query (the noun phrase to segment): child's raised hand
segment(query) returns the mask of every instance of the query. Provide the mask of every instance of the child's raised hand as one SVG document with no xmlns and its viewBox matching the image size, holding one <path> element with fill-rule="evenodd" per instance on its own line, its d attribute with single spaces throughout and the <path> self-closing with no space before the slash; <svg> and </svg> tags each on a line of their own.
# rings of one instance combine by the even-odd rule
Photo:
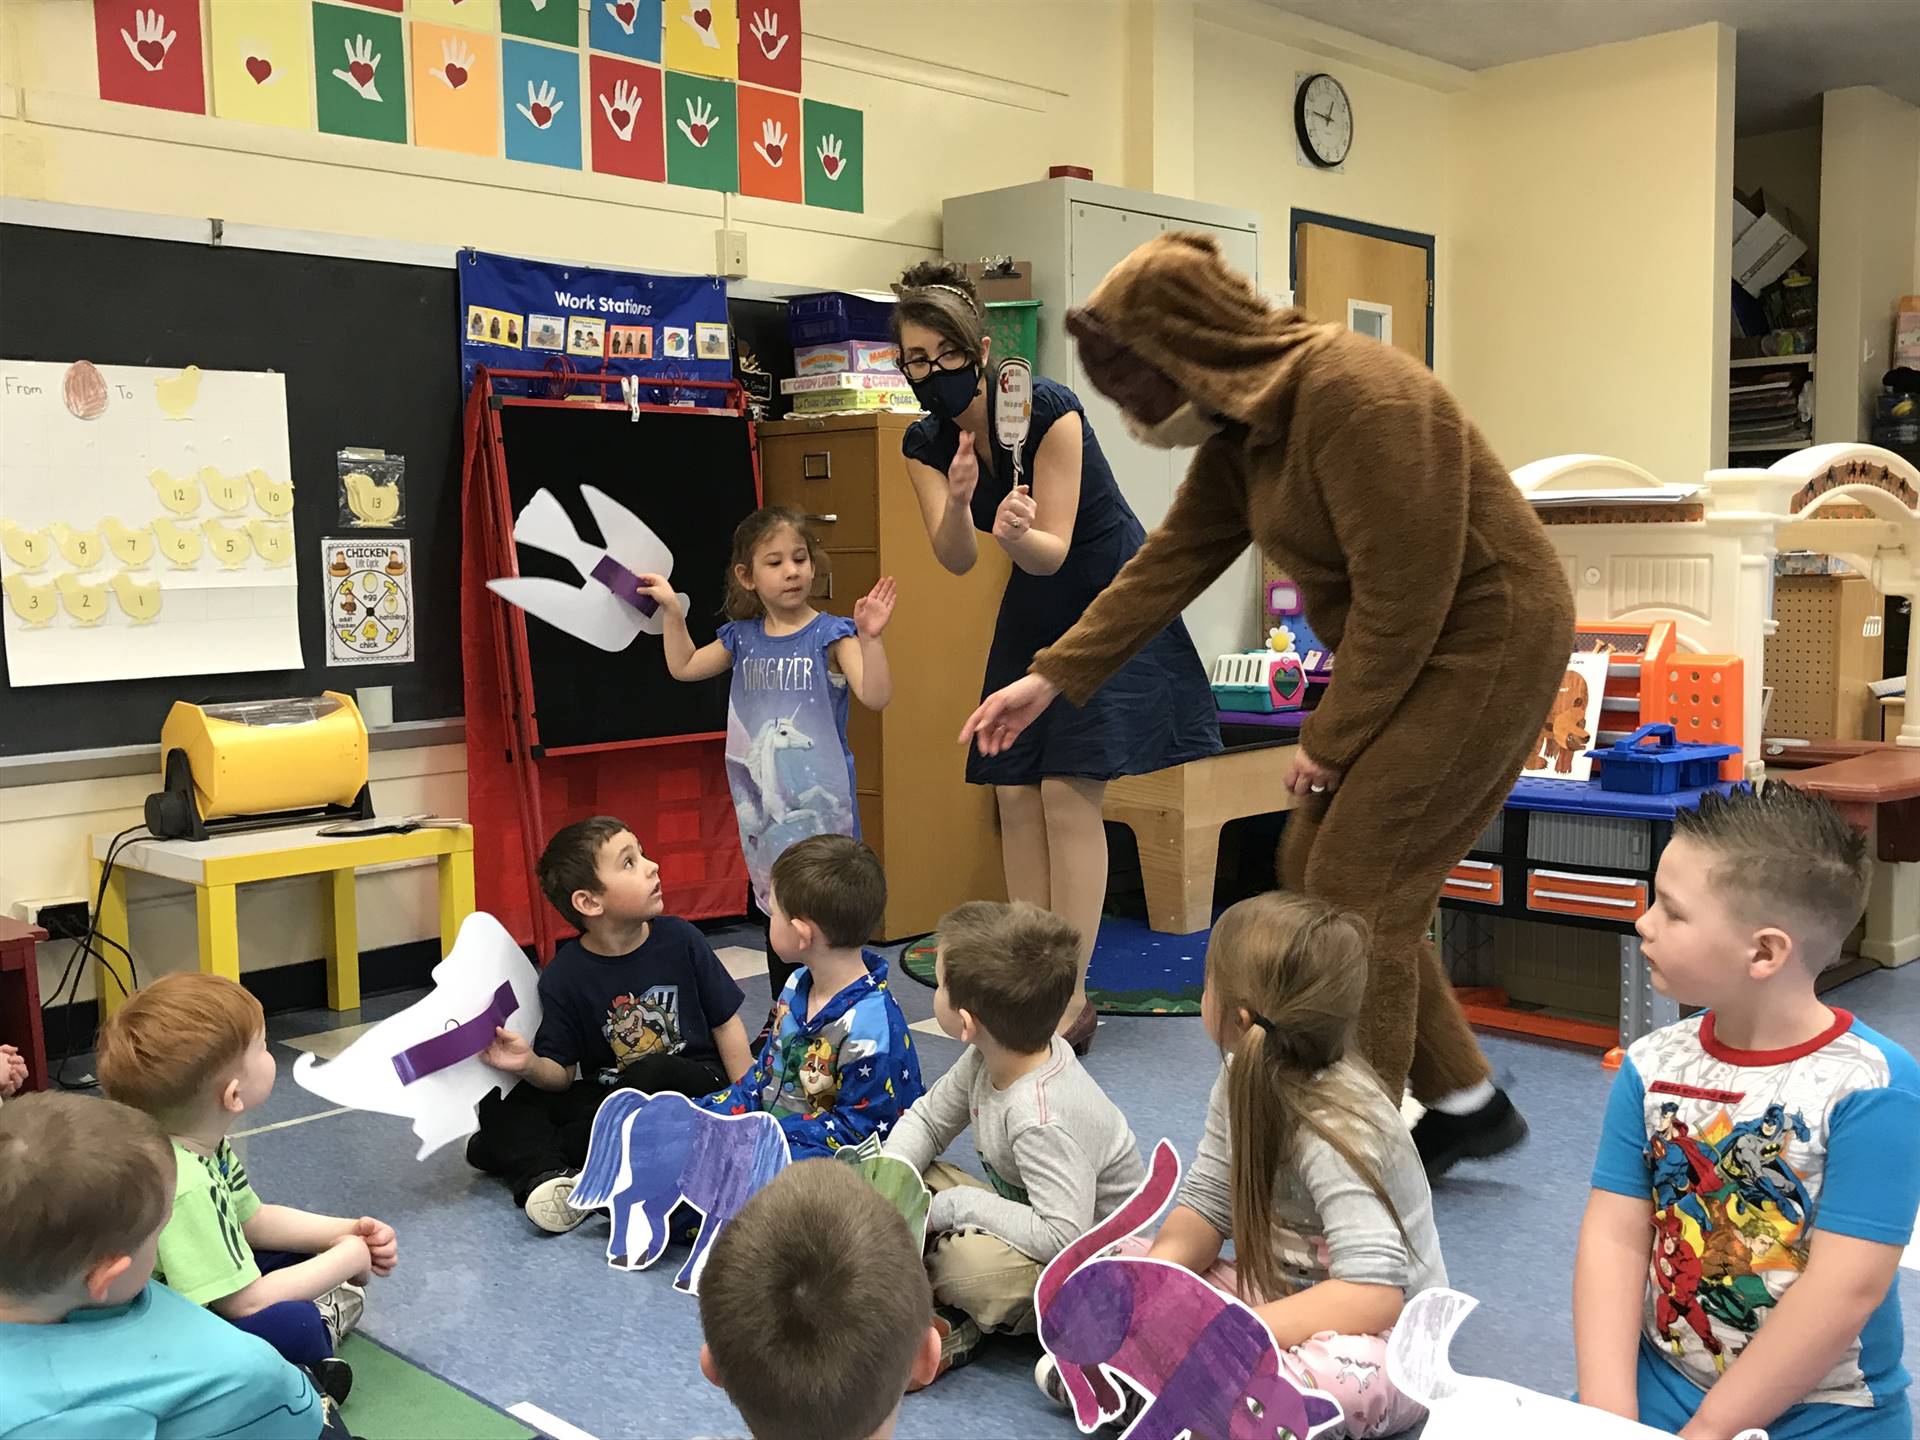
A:
<svg viewBox="0 0 1920 1440">
<path fill-rule="evenodd" d="M 657 574 L 645 573 L 634 576 L 642 592 L 664 611 L 677 616 L 681 614 L 681 603 L 678 593 L 674 591 L 668 579 Z"/>
<path fill-rule="evenodd" d="M 356 1221 L 353 1232 L 364 1241 L 368 1250 L 372 1272 L 377 1276 L 387 1276 L 397 1266 L 397 1237 L 391 1226 L 373 1217 L 363 1216 Z"/>
<path fill-rule="evenodd" d="M 496 1037 L 480 1055 L 484 1063 L 506 1073 L 517 1075 L 524 1073 L 533 1056 L 530 1044 L 524 1037 L 504 1027 L 496 1027 Z"/>
<path fill-rule="evenodd" d="M 897 599 L 897 583 L 892 577 L 882 577 L 868 594 L 855 602 L 852 619 L 861 638 L 879 638 L 890 619 Z"/>
</svg>

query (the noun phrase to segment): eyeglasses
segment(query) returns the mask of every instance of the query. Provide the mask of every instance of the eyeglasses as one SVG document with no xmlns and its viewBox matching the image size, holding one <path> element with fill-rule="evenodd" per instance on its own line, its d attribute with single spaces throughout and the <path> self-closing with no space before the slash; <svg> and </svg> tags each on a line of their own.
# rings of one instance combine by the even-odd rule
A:
<svg viewBox="0 0 1920 1440">
<path fill-rule="evenodd" d="M 945 371 L 959 370 L 971 362 L 971 356 L 965 351 L 949 347 L 942 349 L 933 359 L 911 358 L 903 360 L 900 367 L 908 379 L 916 381 L 923 380 L 936 368 Z"/>
</svg>

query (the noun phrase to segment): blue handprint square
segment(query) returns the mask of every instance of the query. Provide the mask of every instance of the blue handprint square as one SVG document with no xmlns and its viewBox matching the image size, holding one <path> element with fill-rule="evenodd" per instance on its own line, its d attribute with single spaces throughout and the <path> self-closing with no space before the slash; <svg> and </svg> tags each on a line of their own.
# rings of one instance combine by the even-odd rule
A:
<svg viewBox="0 0 1920 1440">
<path fill-rule="evenodd" d="M 503 38 L 500 47 L 506 158 L 572 169 L 581 169 L 579 52 Z"/>
<path fill-rule="evenodd" d="M 662 59 L 663 0 L 591 0 L 589 7 L 589 45 L 593 49 L 658 64 Z"/>
</svg>

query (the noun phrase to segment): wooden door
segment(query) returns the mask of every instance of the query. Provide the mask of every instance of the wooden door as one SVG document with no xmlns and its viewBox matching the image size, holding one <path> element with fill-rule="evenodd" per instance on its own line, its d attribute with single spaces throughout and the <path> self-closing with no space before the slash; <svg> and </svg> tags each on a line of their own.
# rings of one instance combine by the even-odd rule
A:
<svg viewBox="0 0 1920 1440">
<path fill-rule="evenodd" d="M 1424 363 L 1428 363 L 1428 320 L 1431 297 L 1428 264 L 1429 251 L 1421 246 L 1315 223 L 1299 223 L 1296 228 L 1296 304 L 1315 320 L 1340 324 L 1387 341 Z"/>
</svg>

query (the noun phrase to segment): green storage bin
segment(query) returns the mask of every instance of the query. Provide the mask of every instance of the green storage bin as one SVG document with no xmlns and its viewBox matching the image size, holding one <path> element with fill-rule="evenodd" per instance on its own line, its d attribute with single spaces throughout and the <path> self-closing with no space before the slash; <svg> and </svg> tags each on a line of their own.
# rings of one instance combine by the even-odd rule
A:
<svg viewBox="0 0 1920 1440">
<path fill-rule="evenodd" d="M 1038 369 L 1038 312 L 1043 302 L 1032 300 L 1016 301 L 990 301 L 985 304 L 988 331 L 992 341 L 992 355 L 997 358 L 1021 357 Z"/>
</svg>

